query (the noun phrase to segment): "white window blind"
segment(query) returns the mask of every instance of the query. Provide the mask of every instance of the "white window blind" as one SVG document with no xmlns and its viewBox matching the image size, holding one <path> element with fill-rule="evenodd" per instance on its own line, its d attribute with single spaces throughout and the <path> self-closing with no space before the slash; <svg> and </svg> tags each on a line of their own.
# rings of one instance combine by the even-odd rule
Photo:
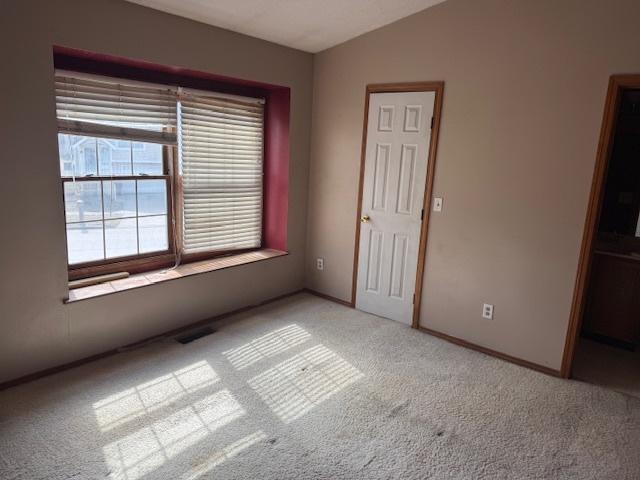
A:
<svg viewBox="0 0 640 480">
<path fill-rule="evenodd" d="M 183 251 L 187 253 L 260 247 L 261 242 L 262 216 L 263 144 L 264 105 L 262 101 L 249 98 L 214 96 L 193 91 L 185 91 L 180 97 L 180 127 L 179 132 L 183 201 Z"/>
<path fill-rule="evenodd" d="M 177 121 L 177 88 L 72 72 L 56 71 L 55 86 L 58 124 L 60 133 L 126 139 L 169 144 L 176 142 L 175 128 Z"/>
</svg>

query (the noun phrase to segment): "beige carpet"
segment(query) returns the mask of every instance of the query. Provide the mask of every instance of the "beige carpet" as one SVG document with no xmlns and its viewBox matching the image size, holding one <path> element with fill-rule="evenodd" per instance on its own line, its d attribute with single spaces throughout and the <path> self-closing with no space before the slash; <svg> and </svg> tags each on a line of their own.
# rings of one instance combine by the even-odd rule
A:
<svg viewBox="0 0 640 480">
<path fill-rule="evenodd" d="M 169 339 L 0 393 L 0 478 L 5 479 L 246 479 L 618 479 L 640 479 L 640 400 L 588 384 L 552 378 L 445 342 L 395 323 L 306 295 L 300 295 L 239 315 L 212 335 L 183 346 Z"/>
</svg>

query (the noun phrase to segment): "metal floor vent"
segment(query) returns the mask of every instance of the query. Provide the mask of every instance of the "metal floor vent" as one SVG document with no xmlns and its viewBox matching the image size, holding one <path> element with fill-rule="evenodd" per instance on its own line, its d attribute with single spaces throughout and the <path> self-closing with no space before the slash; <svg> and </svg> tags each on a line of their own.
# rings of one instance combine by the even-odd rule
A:
<svg viewBox="0 0 640 480">
<path fill-rule="evenodd" d="M 182 344 L 186 344 L 198 339 L 214 333 L 217 331 L 210 327 L 204 327 L 204 328 L 197 330 L 189 332 L 180 336 L 174 337 L 176 341 Z"/>
</svg>

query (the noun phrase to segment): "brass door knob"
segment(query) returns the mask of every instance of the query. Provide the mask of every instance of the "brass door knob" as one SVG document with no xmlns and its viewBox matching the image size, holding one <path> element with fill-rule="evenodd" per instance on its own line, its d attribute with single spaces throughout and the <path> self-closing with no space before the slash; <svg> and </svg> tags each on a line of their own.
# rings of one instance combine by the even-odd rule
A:
<svg viewBox="0 0 640 480">
<path fill-rule="evenodd" d="M 361 216 L 361 221 L 362 223 L 366 223 L 370 222 L 370 217 L 368 215 L 365 215 Z"/>
</svg>

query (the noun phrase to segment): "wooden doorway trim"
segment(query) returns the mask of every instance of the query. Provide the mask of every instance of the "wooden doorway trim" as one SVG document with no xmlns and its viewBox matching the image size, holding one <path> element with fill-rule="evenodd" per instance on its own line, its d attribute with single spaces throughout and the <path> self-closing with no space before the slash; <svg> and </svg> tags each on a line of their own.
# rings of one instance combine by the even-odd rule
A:
<svg viewBox="0 0 640 480">
<path fill-rule="evenodd" d="M 561 376 L 570 379 L 577 340 L 581 328 L 594 245 L 594 241 L 601 210 L 608 165 L 611 153 L 622 91 L 626 89 L 640 89 L 640 74 L 635 75 L 614 75 L 610 77 L 604 109 L 601 129 L 588 206 L 585 223 L 572 303 L 561 368 Z"/>
<path fill-rule="evenodd" d="M 363 188 L 370 95 L 374 93 L 417 92 L 435 92 L 435 99 L 433 115 L 433 125 L 430 131 L 430 145 L 428 155 L 426 185 L 423 203 L 423 215 L 421 227 L 416 276 L 416 285 L 413 306 L 412 328 L 418 328 L 423 275 L 425 264 L 425 256 L 427 243 L 431 198 L 432 194 L 440 123 L 444 90 L 444 81 L 422 82 L 400 83 L 370 84 L 366 86 L 366 91 L 361 152 L 357 210 L 352 285 L 351 306 L 355 308 L 359 255 L 359 251 Z"/>
</svg>

